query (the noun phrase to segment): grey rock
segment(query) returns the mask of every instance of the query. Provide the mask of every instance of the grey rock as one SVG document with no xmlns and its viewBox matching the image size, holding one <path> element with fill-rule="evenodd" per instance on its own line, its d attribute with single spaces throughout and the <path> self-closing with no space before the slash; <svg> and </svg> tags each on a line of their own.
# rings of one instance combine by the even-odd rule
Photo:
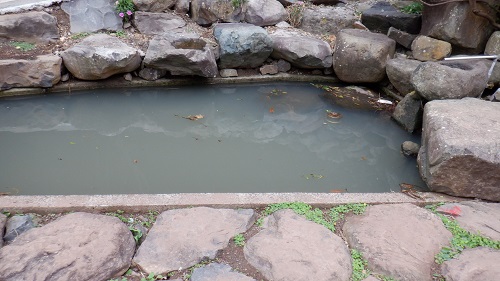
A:
<svg viewBox="0 0 500 281">
<path fill-rule="evenodd" d="M 500 203 L 492 203 L 468 201 L 464 201 L 463 203 L 448 203 L 437 208 L 437 211 L 441 213 L 454 215 L 456 222 L 463 228 L 471 233 L 478 233 L 491 239 L 494 240 L 500 241 Z M 458 214 L 453 214 L 453 210 L 458 210 Z"/>
<path fill-rule="evenodd" d="M 486 18 L 478 16 L 471 12 L 468 4 L 464 3 L 450 3 L 450 4 L 431 7 L 424 7 L 422 15 L 422 28 L 420 34 L 451 43 L 453 47 L 453 52 L 461 54 L 477 54 L 482 52 L 488 39 L 493 31 L 493 28 Z M 496 11 L 490 7 L 498 7 L 498 0 L 487 0 L 488 5 L 478 5 L 483 12 L 495 18 Z"/>
<path fill-rule="evenodd" d="M 340 30 L 348 28 L 353 28 L 353 25 L 358 19 L 353 10 L 345 7 L 325 6 L 314 6 L 307 8 L 303 11 L 302 20 L 299 28 L 314 34 L 318 34 L 322 35 L 327 34 L 331 34 L 336 35 Z"/>
<path fill-rule="evenodd" d="M 141 58 L 137 49 L 130 47 L 115 37 L 105 34 L 95 34 L 86 38 L 81 42 L 61 53 L 65 67 L 76 77 L 83 80 L 98 80 L 107 78 L 115 74 L 131 72 L 138 68 L 141 62 Z"/>
<path fill-rule="evenodd" d="M 224 69 L 220 70 L 220 76 L 224 78 L 233 77 L 238 77 L 238 73 L 236 69 Z"/>
<path fill-rule="evenodd" d="M 402 153 L 406 156 L 417 156 L 420 148 L 420 145 L 411 141 L 406 141 L 402 143 L 401 147 Z"/>
<path fill-rule="evenodd" d="M 149 81 L 154 81 L 159 79 L 165 76 L 168 72 L 169 71 L 161 69 L 147 68 L 147 67 L 139 71 L 139 77 Z"/>
<path fill-rule="evenodd" d="M 374 274 L 380 274 L 400 280 L 431 280 L 431 268 L 435 265 L 434 257 L 443 247 L 448 245 L 452 235 L 443 225 L 440 219 L 434 214 L 422 208 L 408 203 L 404 204 L 382 205 L 369 206 L 363 215 L 355 215 L 347 217 L 343 228 L 343 232 L 350 247 L 359 250 L 368 263 L 368 267 Z"/>
<path fill-rule="evenodd" d="M 277 63 L 279 73 L 280 72 L 288 72 L 291 68 L 291 64 L 285 60 L 281 59 L 279 59 Z"/>
<path fill-rule="evenodd" d="M 129 82 L 133 80 L 133 78 L 131 74 L 129 73 L 125 73 L 127 74 L 124 74 L 123 78 L 125 79 L 123 80 L 129 81 Z"/>
<path fill-rule="evenodd" d="M 359 86 L 349 85 L 351 86 L 331 86 L 328 91 L 324 91 L 324 93 L 320 95 L 325 98 L 331 102 L 342 107 L 351 109 L 366 110 L 375 110 L 379 109 L 377 106 L 376 102 L 379 98 L 379 94 L 373 90 L 365 87 Z"/>
<path fill-rule="evenodd" d="M 500 103 L 490 102 L 472 98 L 466 98 L 459 100 L 431 101 L 424 106 L 422 145 L 417 159 L 421 176 L 431 190 L 461 197 L 475 197 L 495 201 L 500 201 L 500 158 L 499 150 L 500 128 L 498 114 L 500 110 Z"/>
<path fill-rule="evenodd" d="M 495 31 L 490 37 L 488 41 L 487 42 L 484 53 L 486 55 L 496 55 L 500 56 L 500 31 Z"/>
<path fill-rule="evenodd" d="M 409 93 L 416 90 L 411 83 L 412 74 L 415 70 L 420 64 L 420 61 L 401 58 L 391 59 L 387 61 L 386 70 L 387 75 L 392 85 L 397 89 L 400 94 L 404 96 Z"/>
<path fill-rule="evenodd" d="M 209 0 L 191 0 L 191 18 L 198 24 L 203 26 L 210 25 L 217 22 L 225 22 L 236 23 L 242 21 L 246 15 L 242 9 L 245 6 L 234 7 L 231 1 Z"/>
<path fill-rule="evenodd" d="M 216 280 L 221 281 L 225 280 L 229 281 L 232 280 L 245 281 L 249 281 L 256 280 L 243 274 L 235 271 L 228 265 L 216 263 L 212 263 L 206 266 L 194 269 L 189 281 L 211 281 Z"/>
<path fill-rule="evenodd" d="M 278 23 L 275 26 L 279 28 L 291 28 L 292 26 L 288 23 L 286 21 L 282 21 Z"/>
<path fill-rule="evenodd" d="M 171 34 L 162 36 L 155 36 L 150 43 L 144 59 L 144 65 L 150 68 L 161 69 L 169 71 L 171 75 L 192 75 L 206 77 L 216 77 L 218 71 L 214 55 L 211 49 L 207 43 L 197 35 L 187 34 Z"/>
<path fill-rule="evenodd" d="M 399 44 L 404 47 L 408 49 L 411 49 L 412 42 L 414 41 L 417 36 L 397 29 L 393 27 L 390 27 L 387 34 L 388 37 L 394 40 Z"/>
<path fill-rule="evenodd" d="M 175 5 L 177 1 L 175 0 L 164 0 L 160 1 L 156 0 L 131 0 L 134 4 L 137 11 L 151 12 L 156 13 L 160 13 L 166 11 L 170 9 Z"/>
<path fill-rule="evenodd" d="M 334 54 L 333 65 L 334 70 L 338 78 L 343 81 L 352 83 L 377 82 L 381 81 L 386 75 L 386 62 L 394 56 L 396 42 L 385 35 L 370 32 L 365 30 L 345 29 L 338 33 Z"/>
<path fill-rule="evenodd" d="M 33 60 L 18 60 L 14 59 L 4 60 L 0 60 L 0 81 L 0 89 L 3 90 L 18 87 L 41 87 L 46 88 L 51 87 L 59 82 L 61 78 L 62 59 L 58 56 L 52 55 L 42 55 Z"/>
<path fill-rule="evenodd" d="M 70 79 L 69 73 L 64 73 L 66 74 L 62 75 L 60 80 L 61 82 L 65 82 L 69 80 L 69 77 Z M 61 61 L 62 63 L 62 58 Z"/>
<path fill-rule="evenodd" d="M 245 15 L 245 22 L 259 26 L 265 26 L 274 25 L 282 21 L 286 20 L 288 15 L 282 4 L 276 0 L 248 0 L 246 3 L 247 9 Z"/>
<path fill-rule="evenodd" d="M 1 213 L 0 214 L 0 248 L 2 247 L 4 242 L 3 239 L 4 234 L 5 230 L 5 225 L 7 221 L 7 216 Z"/>
<path fill-rule="evenodd" d="M 500 268 L 497 263 L 500 259 L 500 250 L 496 250 L 484 247 L 477 247 L 479 248 L 465 249 L 458 257 L 443 263 L 441 267 L 441 273 L 446 280 L 453 281 L 484 280 L 497 280 L 500 273 Z"/>
<path fill-rule="evenodd" d="M 279 210 L 264 220 L 263 230 L 248 240 L 244 248 L 244 254 L 247 261 L 264 275 L 268 280 L 295 280 L 299 281 L 312 280 L 318 281 L 325 280 L 349 280 L 352 273 L 352 268 L 349 251 L 342 239 L 323 226 L 307 220 L 290 210 Z"/>
<path fill-rule="evenodd" d="M 443 59 L 451 54 L 452 48 L 451 44 L 445 41 L 435 39 L 425 36 L 420 35 L 412 43 L 411 47 L 412 53 L 414 58 L 421 61 L 438 61 Z"/>
<path fill-rule="evenodd" d="M 150 35 L 161 35 L 173 32 L 177 32 L 178 33 L 183 32 L 186 22 L 179 16 L 172 13 L 158 13 L 140 12 L 136 12 L 134 17 L 134 21 L 135 25 L 139 31 L 143 34 Z"/>
<path fill-rule="evenodd" d="M 260 68 L 259 70 L 262 75 L 270 74 L 271 75 L 277 74 L 279 72 L 278 67 L 278 66 L 274 64 L 269 64 L 271 65 L 265 65 L 261 67 Z"/>
<path fill-rule="evenodd" d="M 254 68 L 262 65 L 269 56 L 273 50 L 272 47 L 273 42 L 265 29 L 254 25 L 241 23 L 234 23 L 232 24 L 217 24 L 214 29 L 214 34 L 219 44 L 220 55 L 219 62 L 219 68 Z"/>
<path fill-rule="evenodd" d="M 122 30 L 123 20 L 118 14 L 115 8 L 115 0 L 70 0 L 61 4 L 61 8 L 70 16 L 70 31 L 73 33 L 89 32 L 108 31 L 115 31 Z"/>
<path fill-rule="evenodd" d="M 46 43 L 56 41 L 59 37 L 59 32 L 57 26 L 57 19 L 46 12 L 31 11 L 33 12 L 29 12 L 16 14 L 0 15 L 0 38 L 5 38 L 11 40 L 33 43 Z"/>
<path fill-rule="evenodd" d="M 321 70 L 317 69 L 313 70 L 311 72 L 312 75 L 322 75 L 323 73 Z"/>
<path fill-rule="evenodd" d="M 174 9 L 177 13 L 182 14 L 188 14 L 189 12 L 191 1 L 192 0 L 177 0 L 175 5 L 175 9 Z"/>
<path fill-rule="evenodd" d="M 206 258 L 213 259 L 218 251 L 226 247 L 233 236 L 249 229 L 255 220 L 254 210 L 248 209 L 233 210 L 227 209 L 215 209 L 203 207 L 185 209 L 177 209 L 164 212 L 159 215 L 155 224 L 150 230 L 146 239 L 139 248 L 134 258 L 134 263 L 148 273 L 162 274 L 182 268 L 184 269 L 193 265 Z"/>
<path fill-rule="evenodd" d="M 318 5 L 322 5 L 320 4 L 327 5 L 334 5 L 339 3 L 343 1 L 340 0 L 312 0 L 311 3 L 311 4 Z M 278 1 L 286 7 L 296 3 L 300 1 L 301 0 L 280 0 Z"/>
<path fill-rule="evenodd" d="M 448 61 L 442 62 L 424 62 L 419 65 L 412 74 L 411 83 L 419 95 L 428 100 L 445 99 L 459 99 L 465 97 L 478 97 L 483 91 L 487 83 L 487 75 L 488 69 L 483 63 L 477 62 Z"/>
<path fill-rule="evenodd" d="M 276 59 L 283 59 L 289 62 L 296 67 L 308 69 L 313 69 L 317 68 L 321 69 L 331 67 L 332 65 L 332 50 L 330 46 L 327 42 L 312 37 L 304 36 L 292 31 L 279 30 L 275 33 L 270 35 L 273 42 L 273 51 L 271 56 Z"/>
<path fill-rule="evenodd" d="M 361 19 L 363 24 L 372 31 L 379 32 L 386 35 L 390 27 L 393 27 L 406 32 L 414 34 L 418 34 L 420 32 L 421 24 L 421 16 L 417 14 L 410 14 L 404 13 L 397 9 L 387 2 L 378 2 L 370 8 L 362 13 Z"/>
<path fill-rule="evenodd" d="M 58 219 L 42 227 L 32 229 L 20 236 L 8 246 L 0 248 L 0 275 L 4 281 L 28 280 L 108 280 L 124 273 L 129 267 L 135 248 L 134 240 L 126 225 L 121 222 L 118 218 L 109 216 L 84 213 L 72 213 Z"/>
<path fill-rule="evenodd" d="M 10 242 L 15 240 L 18 236 L 27 231 L 35 227 L 31 216 L 27 215 L 15 215 L 8 219 L 6 225 L 5 234 L 2 239 L 6 242 Z"/>
<path fill-rule="evenodd" d="M 423 107 L 421 98 L 417 93 L 413 92 L 408 94 L 397 104 L 395 109 L 391 117 L 407 131 L 411 133 L 415 131 L 421 127 L 422 121 Z"/>
</svg>

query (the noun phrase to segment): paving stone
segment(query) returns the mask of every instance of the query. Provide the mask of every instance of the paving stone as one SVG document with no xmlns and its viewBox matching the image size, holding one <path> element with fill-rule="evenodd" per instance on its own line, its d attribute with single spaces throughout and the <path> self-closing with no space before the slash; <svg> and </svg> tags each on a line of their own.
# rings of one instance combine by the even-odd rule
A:
<svg viewBox="0 0 500 281">
<path fill-rule="evenodd" d="M 477 248 L 464 250 L 457 258 L 444 262 L 441 267 L 442 275 L 449 281 L 489 280 L 498 280 L 500 275 L 500 268 L 499 264 L 500 258 L 500 250 L 495 250 L 483 247 L 479 247 Z"/>
<path fill-rule="evenodd" d="M 204 207 L 180 209 L 166 211 L 159 215 L 156 222 L 149 232 L 146 239 L 139 248 L 134 258 L 134 263 L 147 273 L 165 274 L 171 271 L 187 268 L 207 258 L 211 259 L 215 258 L 217 252 L 227 246 L 232 237 L 249 229 L 255 220 L 254 210 L 248 209 L 233 210 L 229 209 L 216 209 Z"/>
<path fill-rule="evenodd" d="M 249 281 L 256 280 L 243 274 L 235 271 L 228 265 L 216 263 L 212 263 L 208 265 L 200 268 L 196 268 L 193 272 L 190 278 L 190 281 L 237 281 Z"/>
<path fill-rule="evenodd" d="M 115 8 L 115 0 L 70 0 L 61 4 L 61 8 L 70 16 L 70 30 L 72 33 L 91 32 L 95 32 L 107 30 L 110 31 L 115 31 L 122 30 L 123 20 L 118 14 Z"/>
<path fill-rule="evenodd" d="M 328 280 L 349 280 L 352 273 L 352 268 L 349 250 L 342 239 L 323 226 L 307 220 L 290 210 L 281 210 L 274 213 L 265 219 L 262 230 L 246 242 L 244 249 L 245 258 L 269 280 L 287 280 L 304 281 L 313 280 L 317 281 Z"/>
<path fill-rule="evenodd" d="M 431 280 L 431 268 L 434 264 L 434 256 L 440 251 L 443 246 L 447 246 L 452 236 L 450 232 L 446 230 L 441 221 L 436 215 L 424 209 L 411 204 L 395 204 L 393 205 L 377 205 L 368 207 L 363 215 L 354 215 L 347 218 L 343 228 L 343 232 L 350 247 L 359 250 L 368 262 L 368 268 L 377 274 L 382 274 L 400 280 Z"/>
<path fill-rule="evenodd" d="M 5 281 L 32 280 L 107 280 L 123 274 L 129 268 L 135 248 L 135 242 L 129 229 L 118 218 L 109 216 L 84 213 L 72 213 L 58 219 L 40 228 L 34 228 L 20 236 L 12 243 L 0 249 L 0 280 Z"/>
<path fill-rule="evenodd" d="M 3 239 L 5 242 L 9 242 L 13 241 L 19 236 L 23 233 L 35 227 L 34 226 L 34 225 L 32 217 L 28 215 L 16 215 L 9 218 L 5 226 L 5 236 L 4 234 Z"/>
</svg>

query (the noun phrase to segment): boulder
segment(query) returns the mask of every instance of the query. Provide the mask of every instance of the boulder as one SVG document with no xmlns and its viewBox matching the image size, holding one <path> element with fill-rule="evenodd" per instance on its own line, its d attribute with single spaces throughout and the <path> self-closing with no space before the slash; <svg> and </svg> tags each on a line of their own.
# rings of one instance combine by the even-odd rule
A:
<svg viewBox="0 0 500 281">
<path fill-rule="evenodd" d="M 274 25 L 282 21 L 286 20 L 288 15 L 282 4 L 276 0 L 248 0 L 246 3 L 247 9 L 245 15 L 245 22 L 259 26 L 265 26 Z"/>
<path fill-rule="evenodd" d="M 262 65 L 269 56 L 273 50 L 271 37 L 270 37 L 265 29 L 254 25 L 242 23 L 234 23 L 232 24 L 217 24 L 214 29 L 214 34 L 219 44 L 220 55 L 219 60 L 219 68 L 254 68 Z"/>
<path fill-rule="evenodd" d="M 324 6 L 312 6 L 304 10 L 302 14 L 302 20 L 299 28 L 314 34 L 325 35 L 323 34 L 336 35 L 341 29 L 353 28 L 353 25 L 358 19 L 354 11 L 346 7 Z"/>
<path fill-rule="evenodd" d="M 465 97 L 478 97 L 483 91 L 487 83 L 487 77 L 488 69 L 482 62 L 448 61 L 442 62 L 424 62 L 419 65 L 412 74 L 411 82 L 416 91 L 424 98 L 428 100 L 443 99 L 459 99 Z"/>
<path fill-rule="evenodd" d="M 411 46 L 417 35 L 410 34 L 406 32 L 397 29 L 393 27 L 390 27 L 387 34 L 388 37 L 394 40 L 400 45 L 408 49 L 411 49 Z"/>
<path fill-rule="evenodd" d="M 220 76 L 224 78 L 233 77 L 238 77 L 238 73 L 236 69 L 224 69 L 220 70 Z"/>
<path fill-rule="evenodd" d="M 384 35 L 363 30 L 351 29 L 344 29 L 338 33 L 333 61 L 333 66 L 335 73 L 340 80 L 351 83 L 373 83 L 378 82 L 384 79 L 386 75 L 386 62 L 394 56 L 396 42 Z"/>
<path fill-rule="evenodd" d="M 191 276 L 189 280 L 192 281 L 206 281 L 221 280 L 221 281 L 225 280 L 252 281 L 256 280 L 236 271 L 229 266 L 230 265 L 216 263 L 212 263 L 206 266 L 194 269 Z"/>
<path fill-rule="evenodd" d="M 162 35 L 167 33 L 178 32 L 183 32 L 186 22 L 179 16 L 172 13 L 158 13 L 140 12 L 136 12 L 134 16 L 134 22 L 136 27 L 142 34 L 151 35 Z"/>
<path fill-rule="evenodd" d="M 59 82 L 61 78 L 62 59 L 58 56 L 52 55 L 42 55 L 33 60 L 18 60 L 14 59 L 4 60 L 0 60 L 0 69 L 4 70 L 0 72 L 0 90 L 9 89 L 15 87 L 40 87 L 47 88 L 51 87 Z"/>
<path fill-rule="evenodd" d="M 135 248 L 135 242 L 127 226 L 115 217 L 85 213 L 70 213 L 40 228 L 34 228 L 20 236 L 11 244 L 0 249 L 0 275 L 4 281 L 27 280 L 108 280 L 121 275 L 129 268 Z"/>
<path fill-rule="evenodd" d="M 165 274 L 172 271 L 188 268 L 205 259 L 214 259 L 218 251 L 226 247 L 232 237 L 249 229 L 255 220 L 254 210 L 248 209 L 240 209 L 236 210 L 226 209 L 215 209 L 204 207 L 195 207 L 197 208 L 177 209 L 163 212 L 158 216 L 155 224 L 150 230 L 146 239 L 139 248 L 134 258 L 134 263 L 145 272 L 159 274 Z"/>
<path fill-rule="evenodd" d="M 411 280 L 432 281 L 432 268 L 435 267 L 434 256 L 440 252 L 441 248 L 448 245 L 452 235 L 443 225 L 441 221 L 435 214 L 407 202 L 406 204 L 394 204 L 369 206 L 363 214 L 348 216 L 343 226 L 343 232 L 350 247 L 359 250 L 368 263 L 368 268 L 375 274 L 381 274 L 399 280 Z"/>
<path fill-rule="evenodd" d="M 210 25 L 217 22 L 228 22 L 235 23 L 240 22 L 244 19 L 245 15 L 244 11 L 242 10 L 243 6 L 242 5 L 243 1 L 231 1 L 209 0 L 191 0 L 191 18 L 198 24 L 204 26 Z"/>
<path fill-rule="evenodd" d="M 377 2 L 369 9 L 364 11 L 361 16 L 362 23 L 371 31 L 387 34 L 390 27 L 393 27 L 402 31 L 414 34 L 419 34 L 422 20 L 420 14 L 410 14 L 404 13 L 387 2 Z"/>
<path fill-rule="evenodd" d="M 387 75 L 392 85 L 397 89 L 400 94 L 404 96 L 409 93 L 415 90 L 415 89 L 411 83 L 411 77 L 414 70 L 420 65 L 420 61 L 401 58 L 391 59 L 387 61 L 386 70 Z"/>
<path fill-rule="evenodd" d="M 175 9 L 173 10 L 179 14 L 188 14 L 189 12 L 190 7 L 191 3 L 191 0 L 177 0 L 175 5 Z"/>
<path fill-rule="evenodd" d="M 33 43 L 47 43 L 56 41 L 59 37 L 59 33 L 57 25 L 57 19 L 46 12 L 40 11 L 32 11 L 30 12 L 16 14 L 0 15 L 0 38 L 4 38 L 11 40 Z"/>
<path fill-rule="evenodd" d="M 456 258 L 450 260 L 443 263 L 441 267 L 441 273 L 446 280 L 455 281 L 482 280 L 497 280 L 500 273 L 500 268 L 497 263 L 500 259 L 500 250 L 496 250 L 484 247 L 477 247 L 479 248 L 466 249 Z"/>
<path fill-rule="evenodd" d="M 328 280 L 349 280 L 352 273 L 351 257 L 347 247 L 342 239 L 323 226 L 307 220 L 296 214 L 290 209 L 275 212 L 265 219 L 262 230 L 248 240 L 244 247 L 245 259 L 269 280 L 313 280 L 317 281 Z"/>
<path fill-rule="evenodd" d="M 172 34 L 161 36 L 155 36 L 150 43 L 144 59 L 144 65 L 149 68 L 161 69 L 169 71 L 171 75 L 192 75 L 206 77 L 216 77 L 218 70 L 214 55 L 207 42 L 202 39 L 197 35 L 185 34 Z"/>
<path fill-rule="evenodd" d="M 440 40 L 435 39 L 425 36 L 418 36 L 412 43 L 411 48 L 413 57 L 418 60 L 423 61 L 438 61 L 443 59 L 451 54 L 452 48 L 450 43 Z"/>
<path fill-rule="evenodd" d="M 70 21 L 70 29 L 71 33 L 89 32 L 89 33 L 101 31 L 117 31 L 123 29 L 123 19 L 118 14 L 115 7 L 115 1 L 111 0 L 74 0 L 61 3 L 61 8 L 69 15 Z"/>
<path fill-rule="evenodd" d="M 432 101 L 426 104 L 424 108 L 422 144 L 418 157 L 419 169 L 422 177 L 432 191 L 440 192 L 455 196 L 466 197 L 473 197 L 495 201 L 500 201 L 500 156 L 499 152 L 500 128 L 500 119 L 498 118 L 500 110 L 500 103 L 489 102 L 471 98 L 465 98 L 460 100 L 454 100 Z"/>
<path fill-rule="evenodd" d="M 406 95 L 397 105 L 392 115 L 392 118 L 407 131 L 411 133 L 421 128 L 422 113 L 423 111 L 422 99 L 417 93 L 413 92 Z"/>
<path fill-rule="evenodd" d="M 133 71 L 139 67 L 141 63 L 141 57 L 138 50 L 128 46 L 117 38 L 106 34 L 95 34 L 86 38 L 81 42 L 61 53 L 65 67 L 77 78 L 84 80 L 98 80 L 107 78 L 115 74 L 124 73 Z"/>
<path fill-rule="evenodd" d="M 166 11 L 170 9 L 175 5 L 176 5 L 177 0 L 164 0 L 160 1 L 156 0 L 131 0 L 134 4 L 136 11 L 140 11 L 156 13 L 161 13 Z"/>
<path fill-rule="evenodd" d="M 296 67 L 308 69 L 323 68 L 328 68 L 332 66 L 332 50 L 330 46 L 327 42 L 312 37 L 301 35 L 293 31 L 280 30 L 270 35 L 273 42 L 273 51 L 271 56 L 276 59 L 283 59 L 289 62 Z"/>
<path fill-rule="evenodd" d="M 406 156 L 417 156 L 420 148 L 420 145 L 414 142 L 410 141 L 406 141 L 402 143 L 401 148 L 402 153 Z"/>
<path fill-rule="evenodd" d="M 159 79 L 163 77 L 167 74 L 167 70 L 160 69 L 148 68 L 146 67 L 139 71 L 138 75 L 142 78 L 149 81 L 154 81 Z"/>
<path fill-rule="evenodd" d="M 488 40 L 485 48 L 484 53 L 486 55 L 495 55 L 500 56 L 500 31 L 495 31 Z"/>
<path fill-rule="evenodd" d="M 454 53 L 459 54 L 478 54 L 482 52 L 489 37 L 493 31 L 493 28 L 486 18 L 475 15 L 472 11 L 468 2 L 455 2 L 431 7 L 429 6 L 424 6 L 422 17 L 422 28 L 420 34 L 448 42 L 452 44 Z M 497 0 L 487 0 L 488 3 L 477 2 L 477 8 L 495 19 L 496 13 L 491 7 L 499 6 Z M 434 0 L 434 3 L 439 2 Z"/>
<path fill-rule="evenodd" d="M 2 239 L 6 242 L 10 242 L 15 240 L 18 236 L 27 231 L 33 228 L 34 228 L 33 220 L 31 216 L 29 215 L 15 215 L 8 219 L 6 225 L 5 234 Z"/>
</svg>

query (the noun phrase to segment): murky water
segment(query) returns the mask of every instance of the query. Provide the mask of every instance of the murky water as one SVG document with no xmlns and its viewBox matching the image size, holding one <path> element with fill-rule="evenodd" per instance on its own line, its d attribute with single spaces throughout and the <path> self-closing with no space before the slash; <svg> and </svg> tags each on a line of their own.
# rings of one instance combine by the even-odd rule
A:
<svg viewBox="0 0 500 281">
<path fill-rule="evenodd" d="M 398 127 L 386 114 L 348 110 L 328 104 L 318 97 L 321 91 L 308 84 L 278 84 L 265 85 L 207 86 L 168 89 L 100 90 L 13 100 L 0 100 L 0 192 L 12 192 L 20 194 L 119 194 L 142 193 L 217 192 L 328 192 L 347 189 L 347 192 L 378 192 L 399 191 L 399 183 L 404 182 L 424 186 L 418 175 L 415 160 L 406 158 L 400 153 L 400 144 L 406 140 L 420 141 Z M 342 113 L 342 119 L 327 118 L 326 110 Z M 185 119 L 191 115 L 202 115 L 203 119 L 193 120 Z"/>
</svg>

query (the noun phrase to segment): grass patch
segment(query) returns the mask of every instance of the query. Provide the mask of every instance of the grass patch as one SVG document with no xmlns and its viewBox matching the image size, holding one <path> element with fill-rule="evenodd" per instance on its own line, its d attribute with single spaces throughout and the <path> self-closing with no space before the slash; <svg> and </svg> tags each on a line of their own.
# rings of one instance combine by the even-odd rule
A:
<svg viewBox="0 0 500 281">
<path fill-rule="evenodd" d="M 369 276 L 370 272 L 367 268 L 367 262 L 363 257 L 360 252 L 354 249 L 351 250 L 352 266 L 352 270 L 353 270 L 352 274 L 351 281 L 359 281 L 363 280 Z"/>
<path fill-rule="evenodd" d="M 31 43 L 19 41 L 14 41 L 10 43 L 10 45 L 23 52 L 27 52 L 32 50 L 36 48 L 36 45 Z"/>
<path fill-rule="evenodd" d="M 80 32 L 82 33 L 77 33 L 72 35 L 70 38 L 73 39 L 80 39 L 90 36 L 88 35 L 92 35 L 90 33 L 86 32 Z"/>
<path fill-rule="evenodd" d="M 245 238 L 242 233 L 238 234 L 233 237 L 233 242 L 234 240 L 235 245 L 242 247 L 245 245 Z"/>
<path fill-rule="evenodd" d="M 423 6 L 423 4 L 418 2 L 415 2 L 411 3 L 402 8 L 401 9 L 402 12 L 408 14 L 422 14 Z"/>
</svg>

